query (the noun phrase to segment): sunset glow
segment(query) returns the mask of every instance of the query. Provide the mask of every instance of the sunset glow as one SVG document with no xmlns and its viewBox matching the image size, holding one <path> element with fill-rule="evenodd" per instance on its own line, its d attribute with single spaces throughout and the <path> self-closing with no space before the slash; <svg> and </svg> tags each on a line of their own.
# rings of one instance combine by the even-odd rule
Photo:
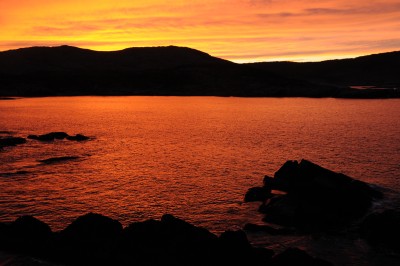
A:
<svg viewBox="0 0 400 266">
<path fill-rule="evenodd" d="M 143 1 L 120 1 L 68 0 L 64 1 L 44 0 L 0 0 L 0 51 L 31 46 L 53 46 L 65 44 L 97 50 L 115 50 L 140 46 L 165 46 L 169 45 L 186 46 L 204 51 L 212 55 L 237 62 L 288 60 L 301 61 L 313 61 L 334 58 L 341 58 L 396 50 L 400 50 L 400 2 L 396 0 L 363 1 L 359 0 L 302 0 L 298 1 L 282 0 L 244 0 L 182 1 L 178 0 L 166 1 L 157 0 Z"/>
</svg>

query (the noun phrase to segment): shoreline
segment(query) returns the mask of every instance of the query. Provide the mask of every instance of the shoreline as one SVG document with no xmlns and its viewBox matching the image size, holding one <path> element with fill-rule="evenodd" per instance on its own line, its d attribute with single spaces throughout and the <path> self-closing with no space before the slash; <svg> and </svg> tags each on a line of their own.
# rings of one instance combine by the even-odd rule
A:
<svg viewBox="0 0 400 266">
<path fill-rule="evenodd" d="M 311 256 L 303 250 L 296 248 L 289 248 L 277 255 L 271 249 L 254 247 L 248 240 L 245 232 L 241 230 L 227 231 L 218 236 L 203 228 L 197 227 L 169 214 L 164 214 L 160 220 L 149 220 L 133 223 L 123 228 L 119 222 L 103 215 L 91 213 L 79 217 L 64 229 L 53 233 L 47 224 L 31 216 L 22 216 L 10 224 L 0 223 L 0 235 L 3 240 L 0 244 L 0 250 L 9 262 L 15 255 L 30 258 L 37 258 L 46 263 L 60 263 L 70 265 L 94 264 L 99 265 L 130 265 L 134 264 L 157 265 L 273 265 L 289 266 L 295 263 L 299 265 L 327 266 L 334 265 L 329 262 Z"/>
</svg>

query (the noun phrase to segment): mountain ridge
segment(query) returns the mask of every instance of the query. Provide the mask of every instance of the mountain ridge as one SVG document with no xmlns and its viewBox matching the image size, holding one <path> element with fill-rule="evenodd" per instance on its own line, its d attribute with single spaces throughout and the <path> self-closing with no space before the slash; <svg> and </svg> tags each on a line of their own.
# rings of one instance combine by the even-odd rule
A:
<svg viewBox="0 0 400 266">
<path fill-rule="evenodd" d="M 284 75 L 273 70 L 264 70 L 264 65 L 248 64 L 239 64 L 215 57 L 201 51 L 185 47 L 171 46 L 149 47 L 134 47 L 116 51 L 97 51 L 64 45 L 53 47 L 32 47 L 0 52 L 0 96 L 58 96 L 81 95 L 165 95 L 188 96 L 228 96 L 251 97 L 329 97 L 382 98 L 399 97 L 392 91 L 386 91 L 366 90 L 362 92 L 347 87 L 340 84 L 325 84 L 311 80 Z"/>
<path fill-rule="evenodd" d="M 293 62 L 287 61 L 265 62 L 249 63 L 247 65 L 279 75 L 292 78 L 306 80 L 312 82 L 341 86 L 364 86 L 387 87 L 391 88 L 395 87 L 400 88 L 400 75 L 398 75 L 400 67 L 400 51 L 388 52 L 361 56 L 353 58 L 327 60 L 318 62 Z"/>
</svg>

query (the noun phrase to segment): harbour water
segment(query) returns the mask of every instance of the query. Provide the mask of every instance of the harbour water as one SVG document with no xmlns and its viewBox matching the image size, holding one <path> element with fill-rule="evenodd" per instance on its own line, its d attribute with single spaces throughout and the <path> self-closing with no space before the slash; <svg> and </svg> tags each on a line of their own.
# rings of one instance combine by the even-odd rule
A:
<svg viewBox="0 0 400 266">
<path fill-rule="evenodd" d="M 375 208 L 399 207 L 400 177 L 400 100 L 359 100 L 291 98 L 153 97 L 50 97 L 46 98 L 28 98 L 0 101 L 0 136 L 17 136 L 26 137 L 31 134 L 42 134 L 55 131 L 63 131 L 73 135 L 80 133 L 89 136 L 92 140 L 81 142 L 62 140 L 43 142 L 32 140 L 15 147 L 7 147 L 0 151 L 0 222 L 10 222 L 22 215 L 33 215 L 49 224 L 53 230 L 60 230 L 80 215 L 90 212 L 96 212 L 120 220 L 124 225 L 151 218 L 159 219 L 163 213 L 170 213 L 196 225 L 202 226 L 218 234 L 228 229 L 238 229 L 248 222 L 261 223 L 262 216 L 257 212 L 258 204 L 242 202 L 248 188 L 261 185 L 263 175 L 273 175 L 285 161 L 305 158 L 324 167 L 381 187 L 387 196 L 382 202 L 377 202 Z M 312 236 L 278 238 L 249 234 L 253 243 L 278 249 L 293 245 L 301 246 L 315 254 L 330 259 L 333 241 L 345 259 L 339 262 L 344 265 L 379 265 L 364 255 L 371 253 L 364 243 L 347 240 L 340 241 Z M 61 156 L 78 156 L 75 160 L 46 164 L 38 161 Z"/>
</svg>

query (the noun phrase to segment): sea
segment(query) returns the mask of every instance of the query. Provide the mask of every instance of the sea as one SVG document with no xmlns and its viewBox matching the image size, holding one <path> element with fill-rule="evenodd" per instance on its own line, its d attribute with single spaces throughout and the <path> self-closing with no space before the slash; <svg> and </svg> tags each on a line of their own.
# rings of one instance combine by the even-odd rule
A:
<svg viewBox="0 0 400 266">
<path fill-rule="evenodd" d="M 374 210 L 400 207 L 400 99 L 375 99 L 367 100 L 345 99 L 201 97 L 176 97 L 134 96 L 108 97 L 88 96 L 84 97 L 63 97 L 21 98 L 0 101 L 0 137 L 37 135 L 62 131 L 71 135 L 82 134 L 91 138 L 87 141 L 56 140 L 52 142 L 42 142 L 30 139 L 24 144 L 0 150 L 0 222 L 10 222 L 23 215 L 32 215 L 50 225 L 53 231 L 61 230 L 79 216 L 89 212 L 99 213 L 118 220 L 125 226 L 133 222 L 159 218 L 167 212 L 218 234 L 226 230 L 240 229 L 247 223 L 263 224 L 261 215 L 257 210 L 260 203 L 243 203 L 244 195 L 249 188 L 262 185 L 264 175 L 272 176 L 287 160 L 306 159 L 324 167 L 372 184 L 385 193 L 384 199 L 374 203 Z M 299 247 L 314 255 L 331 261 L 338 265 L 400 265 L 400 255 L 376 250 L 360 239 L 346 235 L 309 235 L 271 236 L 264 233 L 249 233 L 248 238 L 254 245 L 272 248 L 278 252 L 288 247 Z M 73 155 L 75 159 L 45 164 L 40 160 Z"/>
</svg>

